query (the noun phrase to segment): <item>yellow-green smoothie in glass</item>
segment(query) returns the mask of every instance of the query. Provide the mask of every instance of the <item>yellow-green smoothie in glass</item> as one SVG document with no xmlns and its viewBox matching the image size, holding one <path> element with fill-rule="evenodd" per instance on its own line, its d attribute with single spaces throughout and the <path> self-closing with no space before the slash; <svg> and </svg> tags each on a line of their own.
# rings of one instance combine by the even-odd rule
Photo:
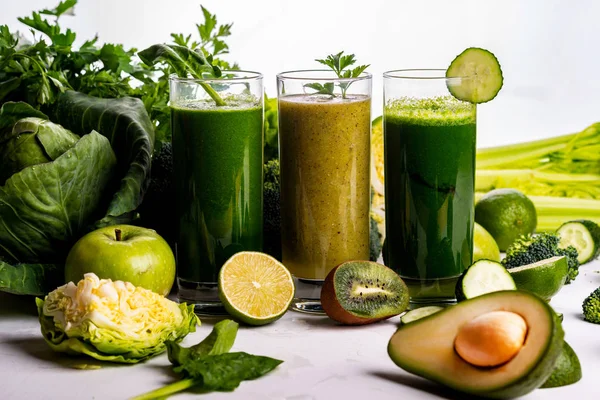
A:
<svg viewBox="0 0 600 400">
<path fill-rule="evenodd" d="M 346 260 L 369 260 L 370 160 L 370 97 L 361 95 L 336 96 L 314 95 L 291 95 L 279 97 L 279 122 L 281 177 L 282 235 L 283 262 L 295 277 L 312 280 L 323 280 L 331 269 Z"/>
</svg>

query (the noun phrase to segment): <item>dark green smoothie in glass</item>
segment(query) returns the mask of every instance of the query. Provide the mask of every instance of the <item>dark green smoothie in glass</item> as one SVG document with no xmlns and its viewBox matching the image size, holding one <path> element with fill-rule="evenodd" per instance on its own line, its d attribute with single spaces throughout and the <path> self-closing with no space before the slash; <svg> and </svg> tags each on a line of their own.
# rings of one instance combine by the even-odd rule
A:
<svg viewBox="0 0 600 400">
<path fill-rule="evenodd" d="M 214 100 L 207 97 L 205 87 L 209 83 L 173 78 L 171 84 L 171 123 L 178 234 L 176 244 L 178 295 L 179 299 L 195 305 L 199 314 L 225 314 L 219 299 L 217 286 L 219 270 L 228 258 L 239 251 L 262 251 L 262 235 L 263 137 L 262 77 L 257 74 L 254 79 L 235 78 L 235 74 L 244 74 L 244 70 L 228 73 L 234 78 L 230 81 L 222 80 L 210 83 L 218 90 L 224 105 L 217 105 Z"/>
<path fill-rule="evenodd" d="M 389 266 L 400 274 L 410 288 L 412 302 L 447 301 L 453 299 L 457 278 L 472 262 L 476 128 L 475 105 L 459 101 L 449 95 L 427 99 L 399 98 L 387 103 L 384 114 L 385 184 L 387 258 Z"/>
</svg>

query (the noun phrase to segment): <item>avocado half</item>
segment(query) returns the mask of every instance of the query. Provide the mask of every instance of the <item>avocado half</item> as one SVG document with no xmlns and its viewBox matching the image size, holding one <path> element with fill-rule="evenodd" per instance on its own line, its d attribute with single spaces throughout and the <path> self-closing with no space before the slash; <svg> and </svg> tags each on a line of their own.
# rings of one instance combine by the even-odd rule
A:
<svg viewBox="0 0 600 400">
<path fill-rule="evenodd" d="M 400 328 L 391 338 L 388 347 L 388 352 L 392 360 L 400 367 L 405 370 L 456 390 L 489 398 L 506 399 L 522 396 L 541 386 L 552 373 L 556 362 L 562 350 L 564 333 L 556 314 L 548 304 L 536 296 L 527 292 L 510 290 L 490 293 L 463 302 Z M 520 315 L 526 322 L 528 330 L 523 347 L 511 360 L 497 367 L 491 368 L 476 367 L 463 360 L 454 350 L 454 341 L 461 326 L 479 316 L 494 311 L 509 311 Z"/>
</svg>

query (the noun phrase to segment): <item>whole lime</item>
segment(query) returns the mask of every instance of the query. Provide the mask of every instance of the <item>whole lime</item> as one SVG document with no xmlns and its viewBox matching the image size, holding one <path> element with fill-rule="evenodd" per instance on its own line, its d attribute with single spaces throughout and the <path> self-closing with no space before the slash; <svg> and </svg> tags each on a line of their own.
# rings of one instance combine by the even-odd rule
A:
<svg viewBox="0 0 600 400">
<path fill-rule="evenodd" d="M 475 207 L 475 222 L 479 223 L 486 230 L 492 235 L 501 251 L 505 251 L 519 236 L 534 233 L 537 223 L 537 215 L 535 207 L 532 201 L 520 191 L 513 189 L 495 189 L 484 195 L 477 203 Z"/>
<path fill-rule="evenodd" d="M 474 227 L 473 259 L 473 263 L 474 262 L 481 259 L 485 259 L 500 262 L 500 251 L 498 246 L 496 242 L 489 232 L 486 231 L 482 226 L 475 222 Z"/>
<path fill-rule="evenodd" d="M 79 282 L 85 273 L 95 273 L 99 278 L 125 281 L 166 296 L 172 287 L 175 277 L 175 258 L 167 242 L 153 230 L 141 227 L 126 225 L 117 225 L 103 228 L 90 232 L 77 241 L 68 254 L 65 265 L 65 281 Z"/>
</svg>

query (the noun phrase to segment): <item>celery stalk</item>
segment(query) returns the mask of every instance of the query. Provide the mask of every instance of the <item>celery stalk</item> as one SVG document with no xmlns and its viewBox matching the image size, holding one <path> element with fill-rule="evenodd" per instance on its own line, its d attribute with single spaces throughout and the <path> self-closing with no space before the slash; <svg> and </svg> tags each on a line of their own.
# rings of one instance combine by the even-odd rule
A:
<svg viewBox="0 0 600 400">
<path fill-rule="evenodd" d="M 573 174 L 549 172 L 536 170 L 525 169 L 489 170 L 481 169 L 477 169 L 476 173 L 475 190 L 481 192 L 489 191 L 498 188 L 513 188 L 521 191 L 527 195 L 535 195 L 584 198 L 600 199 L 600 174 Z"/>
<path fill-rule="evenodd" d="M 587 171 L 591 173 L 600 174 L 600 155 L 597 151 L 600 147 L 600 123 L 595 123 L 580 132 L 546 139 L 490 148 L 478 149 L 477 154 L 477 169 L 519 169 L 542 168 L 568 173 L 578 173 L 582 171 L 579 162 L 583 162 Z"/>
</svg>

